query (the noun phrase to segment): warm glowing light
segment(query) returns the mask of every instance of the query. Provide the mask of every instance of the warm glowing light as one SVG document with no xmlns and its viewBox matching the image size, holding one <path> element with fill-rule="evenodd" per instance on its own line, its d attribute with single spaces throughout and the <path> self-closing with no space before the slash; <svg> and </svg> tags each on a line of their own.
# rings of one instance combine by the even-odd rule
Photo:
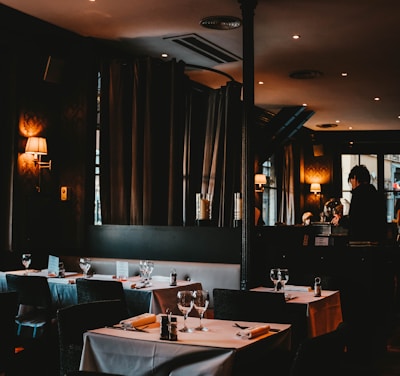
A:
<svg viewBox="0 0 400 376">
<path fill-rule="evenodd" d="M 310 189 L 310 193 L 311 192 L 315 194 L 320 193 L 321 191 L 321 184 L 319 183 L 311 183 Z"/>
</svg>

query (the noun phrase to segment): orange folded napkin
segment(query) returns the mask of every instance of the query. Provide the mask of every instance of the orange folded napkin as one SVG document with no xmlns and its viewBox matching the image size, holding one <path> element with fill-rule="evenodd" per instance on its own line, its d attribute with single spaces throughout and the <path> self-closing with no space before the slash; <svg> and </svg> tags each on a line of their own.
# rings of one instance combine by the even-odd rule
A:
<svg viewBox="0 0 400 376">
<path fill-rule="evenodd" d="M 241 330 L 237 333 L 237 335 L 244 339 L 248 338 L 249 339 L 255 338 L 264 334 L 268 333 L 270 329 L 270 325 L 258 325 L 260 326 L 256 326 Z"/>
<path fill-rule="evenodd" d="M 290 291 L 297 291 L 310 292 L 314 290 L 309 286 L 291 285 L 285 285 L 285 288 L 283 289 Z"/>
<path fill-rule="evenodd" d="M 121 321 L 120 324 L 123 326 L 139 327 L 145 325 L 151 324 L 156 322 L 156 315 L 151 313 L 145 313 L 140 315 L 129 318 Z"/>
</svg>

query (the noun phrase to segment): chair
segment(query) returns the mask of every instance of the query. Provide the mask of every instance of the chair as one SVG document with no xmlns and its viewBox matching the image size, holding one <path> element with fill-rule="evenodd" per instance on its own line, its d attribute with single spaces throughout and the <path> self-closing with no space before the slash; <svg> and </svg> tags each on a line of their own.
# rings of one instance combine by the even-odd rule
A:
<svg viewBox="0 0 400 376">
<path fill-rule="evenodd" d="M 32 328 L 32 338 L 35 338 L 46 333 L 47 328 L 51 327 L 53 316 L 51 292 L 46 277 L 22 275 L 6 274 L 6 276 L 8 291 L 16 291 L 18 294 L 18 306 L 19 304 L 18 314 L 15 319 L 17 326 L 17 334 L 19 337 L 22 333 L 22 328 L 27 327 Z M 38 336 L 38 329 L 41 329 L 41 332 Z"/>
<path fill-rule="evenodd" d="M 73 371 L 67 373 L 67 376 L 122 376 L 124 375 L 105 373 L 101 372 L 89 371 Z"/>
<path fill-rule="evenodd" d="M 103 300 L 120 300 L 126 306 L 126 300 L 124 291 L 122 283 L 120 281 L 112 280 L 99 280 L 87 278 L 76 278 L 77 298 L 77 303 L 84 303 Z"/>
<path fill-rule="evenodd" d="M 270 322 L 289 323 L 289 318 L 285 298 L 283 293 L 264 292 L 244 290 L 238 290 L 217 288 L 213 290 L 214 306 L 214 319 L 236 320 L 260 322 Z"/>
<path fill-rule="evenodd" d="M 9 375 L 14 360 L 16 340 L 15 323 L 15 319 L 17 311 L 18 300 L 18 296 L 16 292 L 0 292 L 0 302 L 2 322 L 0 333 L 0 373 L 4 372 Z"/>
<path fill-rule="evenodd" d="M 335 331 L 311 338 L 306 338 L 297 348 L 290 369 L 289 376 L 301 376 L 305 375 L 312 376 L 321 374 L 331 376 L 343 374 L 350 374 L 346 372 L 346 354 L 347 332 L 347 325 L 342 322 Z"/>
<path fill-rule="evenodd" d="M 120 300 L 105 300 L 103 301 L 96 301 L 78 304 L 59 309 L 57 312 L 57 316 L 59 340 L 60 362 L 60 376 L 65 376 L 70 372 L 74 372 L 79 370 L 81 355 L 83 347 L 83 333 L 89 330 L 106 326 L 111 326 L 126 318 L 126 308 L 124 303 Z"/>
</svg>

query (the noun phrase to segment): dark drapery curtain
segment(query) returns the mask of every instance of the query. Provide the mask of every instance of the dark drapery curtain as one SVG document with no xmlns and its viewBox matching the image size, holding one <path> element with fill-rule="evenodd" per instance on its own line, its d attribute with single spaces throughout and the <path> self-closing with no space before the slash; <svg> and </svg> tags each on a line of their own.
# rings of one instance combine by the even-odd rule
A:
<svg viewBox="0 0 400 376">
<path fill-rule="evenodd" d="M 217 90 L 193 88 L 203 94 L 203 101 L 198 92 L 192 92 L 189 110 L 191 117 L 187 123 L 187 145 L 185 157 L 190 163 L 186 165 L 185 176 L 192 176 L 191 184 L 185 192 L 187 197 L 186 204 L 187 211 L 186 224 L 193 224 L 195 216 L 195 193 L 209 194 L 211 199 L 212 224 L 221 227 L 229 227 L 233 225 L 233 202 L 234 192 L 241 192 L 241 177 L 240 173 L 241 153 L 241 125 L 242 107 L 240 98 L 241 84 L 230 80 L 226 85 Z M 195 122 L 193 118 L 197 116 L 196 111 L 203 111 L 203 123 L 194 129 Z M 198 105 L 203 102 L 203 107 Z M 196 156 L 200 156 L 199 162 Z"/>
<path fill-rule="evenodd" d="M 219 226 L 232 225 L 233 192 L 241 189 L 236 182 L 240 182 L 240 130 L 241 119 L 240 84 L 232 83 L 216 91 L 190 81 L 184 73 L 184 64 L 174 61 L 166 62 L 151 58 L 139 58 L 131 61 L 114 61 L 104 64 L 102 72 L 101 129 L 101 141 L 100 164 L 102 216 L 103 224 L 164 225 L 192 225 L 195 221 L 195 192 L 211 193 L 213 197 L 213 218 Z"/>
</svg>

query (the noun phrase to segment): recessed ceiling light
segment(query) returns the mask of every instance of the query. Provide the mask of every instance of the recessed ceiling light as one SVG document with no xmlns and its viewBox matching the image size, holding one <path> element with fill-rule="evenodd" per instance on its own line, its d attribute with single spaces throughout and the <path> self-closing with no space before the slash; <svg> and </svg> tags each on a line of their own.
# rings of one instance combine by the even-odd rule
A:
<svg viewBox="0 0 400 376">
<path fill-rule="evenodd" d="M 168 56 L 168 54 L 166 53 L 162 53 L 161 56 L 163 58 L 167 58 Z"/>
<path fill-rule="evenodd" d="M 240 18 L 232 16 L 211 16 L 201 19 L 200 24 L 202 26 L 210 29 L 223 30 L 230 30 L 238 28 L 242 25 L 242 22 Z"/>
<path fill-rule="evenodd" d="M 259 86 L 260 85 L 263 85 L 265 83 L 262 81 L 258 81 Z"/>
<path fill-rule="evenodd" d="M 375 96 L 374 101 L 380 101 L 381 98 L 380 97 L 376 97 Z"/>
<path fill-rule="evenodd" d="M 341 75 L 343 77 L 347 77 L 348 75 L 348 73 L 346 72 L 342 72 Z"/>
<path fill-rule="evenodd" d="M 296 34 L 292 36 L 292 39 L 296 39 L 294 40 L 300 39 L 300 35 L 298 34 Z"/>
</svg>

